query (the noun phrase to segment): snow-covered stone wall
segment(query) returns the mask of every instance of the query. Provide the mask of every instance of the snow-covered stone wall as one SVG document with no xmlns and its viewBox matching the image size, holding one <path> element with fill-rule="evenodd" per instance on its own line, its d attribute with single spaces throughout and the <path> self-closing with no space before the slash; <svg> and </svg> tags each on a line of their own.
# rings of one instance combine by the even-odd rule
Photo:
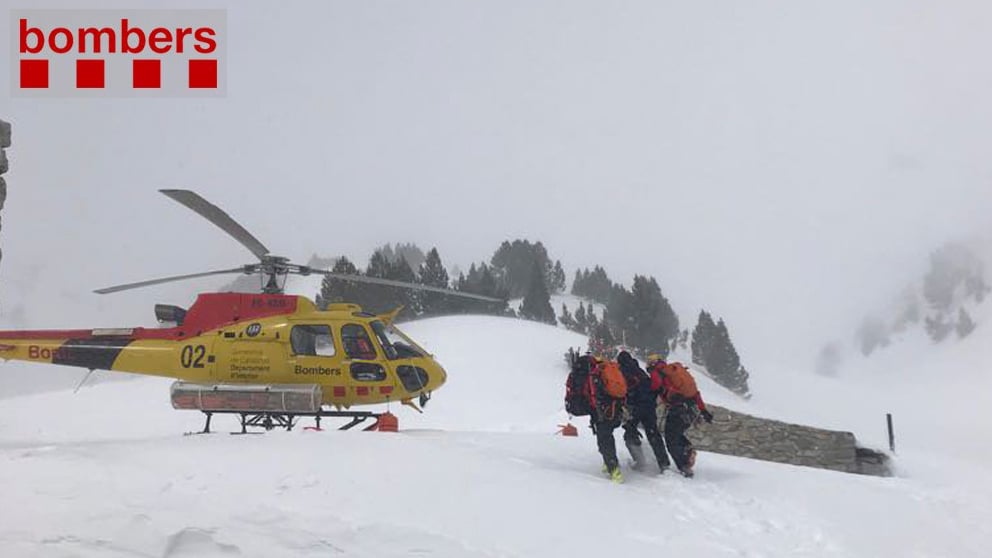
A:
<svg viewBox="0 0 992 558">
<path fill-rule="evenodd" d="M 697 449 L 701 450 L 769 461 L 821 468 L 853 473 L 887 476 L 891 474 L 888 465 L 888 458 L 885 454 L 858 446 L 855 436 L 851 432 L 833 431 L 762 418 L 734 411 L 714 405 L 708 405 L 715 419 L 710 425 L 700 420 L 688 433 Z"/>
</svg>

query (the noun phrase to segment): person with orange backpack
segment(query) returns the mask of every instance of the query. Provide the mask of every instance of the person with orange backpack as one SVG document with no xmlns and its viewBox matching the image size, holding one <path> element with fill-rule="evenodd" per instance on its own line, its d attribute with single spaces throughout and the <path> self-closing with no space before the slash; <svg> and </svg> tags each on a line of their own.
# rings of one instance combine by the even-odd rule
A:
<svg viewBox="0 0 992 558">
<path fill-rule="evenodd" d="M 678 362 L 668 363 L 654 356 L 648 366 L 651 377 L 651 389 L 659 394 L 666 406 L 664 436 L 667 447 L 678 470 L 686 477 L 692 477 L 696 454 L 691 442 L 684 434 L 700 416 L 708 422 L 712 422 L 713 416 L 707 409 L 694 380 L 684 365 Z"/>
<path fill-rule="evenodd" d="M 616 450 L 614 430 L 622 424 L 624 413 L 624 403 L 627 393 L 627 388 L 625 380 L 617 362 L 606 359 L 594 359 L 594 365 L 590 370 L 589 380 L 594 408 L 592 426 L 597 438 L 597 445 L 604 462 L 604 470 L 615 483 L 622 483 L 623 479 Z"/>
<path fill-rule="evenodd" d="M 604 470 L 615 483 L 622 483 L 623 479 L 616 450 L 616 445 L 613 432 L 621 424 L 623 417 L 623 404 L 626 393 L 626 384 L 616 362 L 598 359 L 592 355 L 587 354 L 576 359 L 572 365 L 572 370 L 566 381 L 566 410 L 570 415 L 579 416 L 590 415 L 590 427 L 596 436 L 598 449 L 604 461 Z"/>
</svg>

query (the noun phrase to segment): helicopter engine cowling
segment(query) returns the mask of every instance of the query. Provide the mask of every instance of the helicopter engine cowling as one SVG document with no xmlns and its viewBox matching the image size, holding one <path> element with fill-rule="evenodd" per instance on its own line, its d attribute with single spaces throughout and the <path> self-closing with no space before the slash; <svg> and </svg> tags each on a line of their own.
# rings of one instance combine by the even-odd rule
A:
<svg viewBox="0 0 992 558">
<path fill-rule="evenodd" d="M 231 384 L 202 384 L 178 381 L 171 385 L 171 402 L 174 409 L 186 410 L 250 412 L 261 413 L 315 413 L 321 410 L 322 393 L 321 386 L 314 384 L 235 385 Z"/>
<path fill-rule="evenodd" d="M 187 312 L 188 311 L 178 306 L 163 304 L 156 304 L 154 307 L 156 318 L 160 323 L 172 323 L 178 325 L 182 325 L 185 319 Z"/>
</svg>

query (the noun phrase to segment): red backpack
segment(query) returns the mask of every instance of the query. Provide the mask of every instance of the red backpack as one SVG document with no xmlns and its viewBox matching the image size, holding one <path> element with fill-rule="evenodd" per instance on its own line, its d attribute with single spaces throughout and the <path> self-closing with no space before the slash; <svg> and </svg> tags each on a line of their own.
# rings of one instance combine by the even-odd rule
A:
<svg viewBox="0 0 992 558">
<path fill-rule="evenodd" d="M 573 416 L 582 416 L 591 415 L 594 407 L 589 383 L 590 361 L 589 357 L 584 356 L 577 359 L 573 365 L 566 381 L 565 406 L 568 413 Z"/>
</svg>

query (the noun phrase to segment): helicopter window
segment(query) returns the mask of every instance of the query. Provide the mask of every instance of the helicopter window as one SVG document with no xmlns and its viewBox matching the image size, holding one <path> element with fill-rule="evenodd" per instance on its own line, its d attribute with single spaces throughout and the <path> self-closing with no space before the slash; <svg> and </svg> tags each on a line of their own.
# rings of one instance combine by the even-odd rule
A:
<svg viewBox="0 0 992 558">
<path fill-rule="evenodd" d="M 330 327 L 326 325 L 297 325 L 292 328 L 290 336 L 293 353 L 297 355 L 312 356 L 335 356 L 335 348 Z"/>
<path fill-rule="evenodd" d="M 413 358 L 423 356 L 423 354 L 409 344 L 404 341 L 405 339 L 399 331 L 391 326 L 386 326 L 380 321 L 373 321 L 371 326 L 381 344 L 389 359 L 406 358 Z"/>
<path fill-rule="evenodd" d="M 386 379 L 386 373 L 384 369 L 381 365 L 375 363 L 359 362 L 351 363 L 350 370 L 352 378 L 359 381 L 382 381 Z"/>
<path fill-rule="evenodd" d="M 397 349 L 394 345 L 384 324 L 380 321 L 373 321 L 371 324 L 372 329 L 379 341 L 388 359 L 392 360 L 398 358 L 399 356 Z"/>
<path fill-rule="evenodd" d="M 370 338 L 365 328 L 358 324 L 346 324 L 341 329 L 341 337 L 344 348 L 349 358 L 354 358 L 366 360 L 371 360 L 376 359 L 377 355 Z"/>
<path fill-rule="evenodd" d="M 428 374 L 423 368 L 405 365 L 397 367 L 396 371 L 405 389 L 409 392 L 414 392 L 422 389 L 428 385 Z"/>
</svg>

